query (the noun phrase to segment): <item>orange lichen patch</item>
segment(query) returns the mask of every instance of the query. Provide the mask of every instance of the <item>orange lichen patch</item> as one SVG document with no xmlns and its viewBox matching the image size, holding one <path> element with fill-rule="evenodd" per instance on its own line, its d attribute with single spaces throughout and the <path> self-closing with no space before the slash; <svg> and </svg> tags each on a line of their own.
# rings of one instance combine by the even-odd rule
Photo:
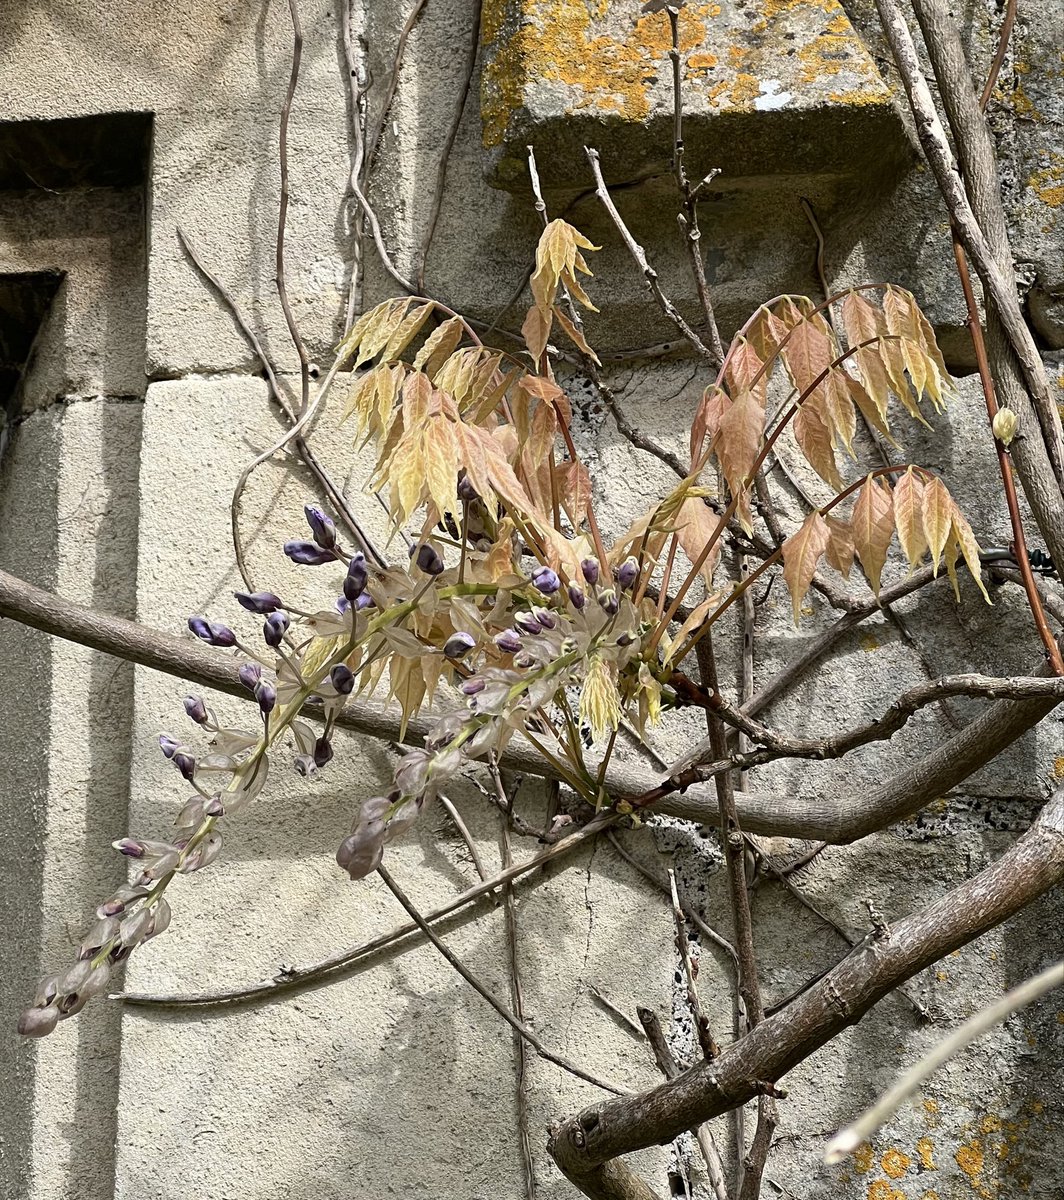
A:
<svg viewBox="0 0 1064 1200">
<path fill-rule="evenodd" d="M 884 1173 L 892 1179 L 900 1179 L 906 1174 L 912 1162 L 910 1156 L 895 1148 L 891 1148 L 882 1155 L 881 1166 Z"/>
<path fill-rule="evenodd" d="M 887 1180 L 877 1180 L 868 1185 L 867 1200 L 907 1200 L 903 1192 L 897 1189 Z"/>
<path fill-rule="evenodd" d="M 954 1154 L 955 1161 L 963 1173 L 967 1176 L 970 1182 L 975 1188 L 983 1172 L 984 1166 L 984 1153 L 982 1145 L 978 1139 L 973 1140 L 959 1147 Z"/>
<path fill-rule="evenodd" d="M 730 97 L 734 105 L 739 106 L 750 103 L 761 95 L 761 86 L 759 80 L 754 76 L 747 73 L 739 72 L 730 88 Z"/>
<path fill-rule="evenodd" d="M 871 1170 L 874 1165 L 874 1152 L 870 1143 L 864 1142 L 857 1149 L 854 1153 L 853 1158 L 855 1170 L 860 1174 L 864 1174 Z"/>
<path fill-rule="evenodd" d="M 933 1142 L 930 1137 L 924 1136 L 917 1140 L 915 1147 L 917 1155 L 924 1170 L 937 1170 L 933 1158 Z"/>
<path fill-rule="evenodd" d="M 1064 205 L 1064 156 L 1050 151 L 1051 165 L 1034 173 L 1028 181 L 1028 185 L 1035 193 L 1041 202 L 1048 207 L 1056 209 Z"/>
<path fill-rule="evenodd" d="M 687 67 L 689 71 L 703 71 L 710 70 L 716 67 L 719 61 L 716 55 L 711 53 L 701 53 L 691 55 L 687 61 Z"/>
<path fill-rule="evenodd" d="M 940 1200 L 938 1191 L 932 1190 L 928 1190 L 921 1195 L 921 1200 Z"/>
</svg>

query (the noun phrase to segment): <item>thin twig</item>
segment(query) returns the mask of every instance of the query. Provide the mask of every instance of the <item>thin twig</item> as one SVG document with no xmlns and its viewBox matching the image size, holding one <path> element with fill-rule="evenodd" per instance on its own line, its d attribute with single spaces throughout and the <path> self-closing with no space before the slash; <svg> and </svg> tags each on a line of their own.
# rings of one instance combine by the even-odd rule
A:
<svg viewBox="0 0 1064 1200">
<path fill-rule="evenodd" d="M 438 793 L 438 799 L 466 847 L 478 875 L 481 881 L 487 881 L 488 877 L 474 839 L 457 808 L 451 800 L 442 793 Z M 497 905 L 499 900 L 493 892 L 492 897 L 493 904 Z"/>
<path fill-rule="evenodd" d="M 687 1000 L 695 1027 L 696 1037 L 705 1059 L 715 1058 L 721 1052 L 714 1040 L 708 1019 L 703 1010 L 697 989 L 694 966 L 691 958 L 689 943 L 675 878 L 675 872 L 670 868 L 668 872 L 672 910 L 675 927 L 675 943 L 683 968 L 686 984 Z"/>
<path fill-rule="evenodd" d="M 657 1065 L 666 1079 L 675 1078 L 680 1072 L 680 1067 L 668 1044 L 656 1013 L 645 1007 L 640 1007 L 637 1012 L 642 1028 L 654 1054 Z M 728 1200 L 728 1196 L 722 1160 L 711 1131 L 705 1123 L 691 1130 L 700 1148 L 716 1200 Z"/>
<path fill-rule="evenodd" d="M 566 1058 L 547 1049 L 535 1033 L 519 1020 L 493 995 L 443 942 L 416 908 L 385 867 L 379 866 L 376 872 L 423 934 L 448 963 L 476 993 L 482 997 L 511 1028 L 525 1040 L 541 1057 L 580 1079 L 615 1095 L 631 1095 L 628 1090 L 600 1079 Z"/>
<path fill-rule="evenodd" d="M 342 31 L 345 67 L 348 78 L 348 93 L 351 119 L 352 153 L 348 189 L 354 198 L 354 188 L 361 175 L 365 153 L 366 90 L 362 81 L 362 70 L 355 47 L 354 0 L 344 0 L 343 26 Z M 356 203 L 355 216 L 352 225 L 352 260 L 343 331 L 346 336 L 352 326 L 360 298 L 362 275 L 364 224 L 364 214 Z"/>
<path fill-rule="evenodd" d="M 585 147 L 585 153 L 589 161 L 596 182 L 596 194 L 612 220 L 634 260 L 642 273 L 647 286 L 661 310 L 704 359 L 712 366 L 716 366 L 720 361 L 678 311 L 662 290 L 656 272 L 647 259 L 644 249 L 633 237 L 616 208 L 602 175 L 599 154 L 595 148 Z"/>
<path fill-rule="evenodd" d="M 1064 961 L 1060 961 L 1021 984 L 973 1016 L 926 1054 L 868 1109 L 856 1120 L 833 1137 L 825 1147 L 824 1162 L 830 1164 L 837 1163 L 873 1135 L 933 1072 L 975 1040 L 1019 1010 L 1036 1001 L 1051 990 L 1064 985 Z"/>
</svg>

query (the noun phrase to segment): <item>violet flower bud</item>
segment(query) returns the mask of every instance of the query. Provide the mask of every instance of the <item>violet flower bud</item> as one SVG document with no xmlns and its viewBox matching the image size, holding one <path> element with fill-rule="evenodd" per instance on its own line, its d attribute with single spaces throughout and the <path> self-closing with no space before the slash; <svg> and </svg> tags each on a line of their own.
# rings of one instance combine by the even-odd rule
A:
<svg viewBox="0 0 1064 1200">
<path fill-rule="evenodd" d="M 537 662 L 536 658 L 528 652 L 523 651 L 514 656 L 513 662 L 514 667 L 524 670 L 535 666 Z"/>
<path fill-rule="evenodd" d="M 19 1018 L 17 1029 L 19 1034 L 26 1037 L 40 1038 L 45 1036 L 53 1031 L 60 1016 L 59 1010 L 53 1003 L 43 1008 L 31 1008 L 24 1011 Z"/>
<path fill-rule="evenodd" d="M 613 615 L 617 613 L 619 606 L 618 598 L 614 589 L 606 589 L 599 595 L 598 600 L 600 606 L 607 615 Z"/>
<path fill-rule="evenodd" d="M 547 609 L 540 607 L 533 607 L 532 614 L 542 630 L 554 630 L 557 626 L 557 621 L 554 615 Z"/>
<path fill-rule="evenodd" d="M 600 569 L 597 559 L 590 557 L 581 561 L 580 568 L 584 579 L 588 584 L 593 586 L 599 581 Z"/>
<path fill-rule="evenodd" d="M 194 780 L 196 765 L 194 757 L 188 753 L 180 752 L 173 756 L 172 760 L 184 779 L 191 784 Z"/>
<path fill-rule="evenodd" d="M 317 545 L 325 549 L 332 549 L 336 543 L 336 530 L 334 522 L 319 507 L 307 505 L 303 509 L 312 533 L 313 538 Z"/>
<path fill-rule="evenodd" d="M 283 611 L 277 611 L 269 615 L 264 623 L 263 630 L 263 636 L 268 646 L 275 648 L 279 647 L 290 624 L 290 619 L 287 613 Z"/>
<path fill-rule="evenodd" d="M 430 543 L 423 543 L 416 551 L 416 564 L 421 571 L 432 576 L 437 576 L 444 571 L 444 563 L 436 549 Z"/>
<path fill-rule="evenodd" d="M 344 840 L 337 851 L 336 860 L 339 866 L 348 873 L 353 880 L 361 879 L 373 872 L 379 866 L 383 856 L 383 843 L 379 837 L 374 838 L 371 830 L 368 837 L 364 828 L 355 832 Z"/>
<path fill-rule="evenodd" d="M 615 576 L 617 583 L 621 590 L 626 591 L 630 589 L 639 578 L 640 570 L 638 562 L 634 557 L 629 557 L 616 569 Z"/>
<path fill-rule="evenodd" d="M 636 642 L 637 638 L 632 632 L 624 632 L 616 638 L 616 645 L 623 648 L 631 645 Z"/>
<path fill-rule="evenodd" d="M 226 648 L 236 645 L 236 634 L 228 627 L 222 624 L 209 622 L 203 616 L 193 615 L 188 620 L 188 628 L 196 636 L 212 646 Z"/>
<path fill-rule="evenodd" d="M 362 594 L 366 586 L 368 575 L 364 554 L 356 553 L 352 557 L 348 565 L 348 571 L 343 583 L 343 594 L 350 603 L 355 603 Z"/>
<path fill-rule="evenodd" d="M 204 702 L 202 698 L 190 695 L 185 697 L 183 702 L 186 713 L 192 721 L 200 725 L 206 725 L 208 721 L 208 715 Z"/>
<path fill-rule="evenodd" d="M 444 643 L 443 652 L 446 657 L 455 661 L 459 660 L 475 648 L 477 642 L 471 635 L 463 631 L 457 631 Z"/>
<path fill-rule="evenodd" d="M 261 615 L 266 615 L 283 607 L 283 603 L 277 595 L 269 592 L 246 593 L 237 591 L 234 595 L 240 605 L 247 611 Z"/>
<path fill-rule="evenodd" d="M 216 795 L 206 802 L 204 809 L 205 815 L 212 817 L 219 817 L 224 815 L 224 807 L 219 796 Z"/>
<path fill-rule="evenodd" d="M 457 483 L 457 494 L 460 499 L 467 502 L 471 502 L 479 498 L 477 492 L 469 478 L 467 473 L 463 471 L 460 476 Z"/>
<path fill-rule="evenodd" d="M 113 848 L 117 850 L 122 854 L 128 857 L 137 858 L 143 857 L 145 853 L 145 848 L 142 843 L 132 838 L 127 837 L 117 840 L 112 843 Z"/>
<path fill-rule="evenodd" d="M 350 607 L 350 603 L 344 594 L 335 599 L 334 606 L 335 610 L 341 615 L 347 612 Z"/>
<path fill-rule="evenodd" d="M 180 743 L 167 734 L 164 733 L 159 736 L 159 744 L 165 759 L 171 760 L 179 749 Z"/>
<path fill-rule="evenodd" d="M 318 768 L 322 768 L 330 761 L 333 756 L 333 749 L 330 740 L 324 736 L 318 738 L 315 744 L 313 754 L 313 759 L 315 764 Z"/>
<path fill-rule="evenodd" d="M 494 641 L 497 647 L 505 653 L 513 654 L 518 652 L 524 647 L 516 630 L 512 629 L 508 629 L 501 632 L 495 636 Z"/>
<path fill-rule="evenodd" d="M 473 677 L 464 681 L 461 686 L 462 693 L 467 696 L 474 696 L 483 691 L 486 685 L 486 681 L 482 678 L 478 677 Z"/>
<path fill-rule="evenodd" d="M 357 611 L 362 611 L 368 608 L 375 607 L 376 603 L 372 597 L 367 592 L 363 592 L 357 599 L 355 603 L 355 607 Z"/>
<path fill-rule="evenodd" d="M 277 701 L 277 694 L 275 688 L 267 681 L 263 680 L 255 687 L 255 696 L 262 714 L 267 716 L 274 708 Z"/>
<path fill-rule="evenodd" d="M 346 665 L 338 664 L 330 670 L 330 682 L 339 695 L 349 695 L 354 688 L 354 675 Z"/>
<path fill-rule="evenodd" d="M 250 691 L 254 692 L 256 687 L 260 680 L 262 675 L 261 667 L 257 664 L 251 663 L 246 663 L 239 668 L 238 677 L 242 685 Z"/>
<path fill-rule="evenodd" d="M 568 593 L 569 599 L 573 607 L 578 611 L 584 608 L 586 601 L 586 597 L 582 589 L 576 583 L 571 583 L 568 588 Z"/>
<path fill-rule="evenodd" d="M 540 566 L 532 575 L 533 586 L 544 595 L 552 595 L 560 589 L 561 583 L 557 574 L 550 568 L 546 566 Z"/>
<path fill-rule="evenodd" d="M 330 550 L 323 549 L 314 542 L 302 540 L 291 540 L 284 544 L 283 551 L 293 562 L 302 565 L 323 565 L 335 561 L 336 555 Z"/>
<path fill-rule="evenodd" d="M 543 631 L 538 620 L 531 612 L 520 612 L 515 615 L 513 619 L 516 626 L 522 631 L 531 635 L 537 635 Z"/>
</svg>

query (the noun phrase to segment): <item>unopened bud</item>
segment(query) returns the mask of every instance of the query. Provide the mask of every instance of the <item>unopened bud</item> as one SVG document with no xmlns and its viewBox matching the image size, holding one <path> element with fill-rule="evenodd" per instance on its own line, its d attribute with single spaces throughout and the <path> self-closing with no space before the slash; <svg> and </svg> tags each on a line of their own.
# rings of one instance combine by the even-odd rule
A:
<svg viewBox="0 0 1064 1200">
<path fill-rule="evenodd" d="M 314 763 L 318 768 L 322 768 L 330 761 L 333 756 L 333 750 L 330 740 L 324 737 L 319 737 L 316 742 L 314 747 L 313 756 Z"/>
<path fill-rule="evenodd" d="M 541 566 L 532 574 L 532 582 L 536 589 L 546 596 L 556 593 L 560 588 L 561 584 L 558 575 L 549 567 Z"/>
<path fill-rule="evenodd" d="M 496 635 L 494 639 L 496 646 L 505 653 L 513 654 L 518 652 L 522 649 L 523 645 L 516 630 L 511 629 L 507 629 Z"/>
<path fill-rule="evenodd" d="M 334 553 L 321 547 L 314 542 L 301 540 L 291 540 L 284 544 L 283 551 L 293 562 L 302 565 L 322 565 L 334 562 L 336 557 Z"/>
<path fill-rule="evenodd" d="M 578 611 L 584 608 L 586 601 L 586 597 L 582 589 L 576 583 L 571 583 L 568 588 L 568 593 L 569 599 L 573 607 Z"/>
<path fill-rule="evenodd" d="M 261 668 L 258 664 L 250 663 L 246 663 L 239 668 L 238 677 L 242 685 L 250 691 L 254 691 L 261 678 L 262 674 Z"/>
<path fill-rule="evenodd" d="M 305 515 L 311 530 L 315 543 L 325 549 L 331 549 L 336 543 L 336 531 L 334 522 L 319 508 L 309 505 L 304 508 Z"/>
<path fill-rule="evenodd" d="M 346 665 L 338 664 L 330 670 L 330 682 L 339 695 L 349 695 L 354 688 L 354 675 Z"/>
<path fill-rule="evenodd" d="M 476 647 L 476 640 L 469 634 L 463 631 L 457 631 L 445 643 L 443 649 L 444 654 L 447 658 L 458 661 Z"/>
<path fill-rule="evenodd" d="M 31 1008 L 24 1011 L 20 1016 L 17 1027 L 20 1035 L 27 1037 L 39 1038 L 45 1036 L 53 1031 L 59 1018 L 59 1010 L 53 1003 L 43 1008 Z"/>
<path fill-rule="evenodd" d="M 200 725 L 207 725 L 208 717 L 207 712 L 204 702 L 201 698 L 193 696 L 186 696 L 183 702 L 186 713 L 194 722 Z"/>
<path fill-rule="evenodd" d="M 619 606 L 618 599 L 616 593 L 613 589 L 606 589 L 599 595 L 598 600 L 601 608 L 609 615 L 613 615 L 617 613 Z"/>
<path fill-rule="evenodd" d="M 267 592 L 248 593 L 244 592 L 235 592 L 234 595 L 240 605 L 247 611 L 261 615 L 267 615 L 283 606 L 281 599 L 275 594 Z"/>
<path fill-rule="evenodd" d="M 262 714 L 267 715 L 272 711 L 276 704 L 277 700 L 277 696 L 275 688 L 267 681 L 262 681 L 255 687 L 255 696 Z"/>
<path fill-rule="evenodd" d="M 348 567 L 348 571 L 343 583 L 343 592 L 346 599 L 352 604 L 356 602 L 364 591 L 368 578 L 364 555 L 357 553 L 351 557 Z"/>
<path fill-rule="evenodd" d="M 1019 419 L 1015 411 L 1010 408 L 1000 408 L 994 416 L 992 427 L 994 436 L 1001 442 L 1003 446 L 1008 447 L 1015 436 L 1019 425 Z"/>
<path fill-rule="evenodd" d="M 639 563 L 634 557 L 629 557 L 616 569 L 616 580 L 621 590 L 629 590 L 635 583 L 639 577 Z"/>
<path fill-rule="evenodd" d="M 417 549 L 416 558 L 416 563 L 420 570 L 429 575 L 436 576 L 442 573 L 444 569 L 443 560 L 435 548 L 430 543 L 424 543 Z"/>
<path fill-rule="evenodd" d="M 599 581 L 600 569 L 597 559 L 588 557 L 582 560 L 580 566 L 583 577 L 588 584 L 593 586 Z"/>
<path fill-rule="evenodd" d="M 266 643 L 273 648 L 279 647 L 290 624 L 290 619 L 287 613 L 283 611 L 277 611 L 270 614 L 264 623 L 263 630 L 263 636 Z"/>
</svg>

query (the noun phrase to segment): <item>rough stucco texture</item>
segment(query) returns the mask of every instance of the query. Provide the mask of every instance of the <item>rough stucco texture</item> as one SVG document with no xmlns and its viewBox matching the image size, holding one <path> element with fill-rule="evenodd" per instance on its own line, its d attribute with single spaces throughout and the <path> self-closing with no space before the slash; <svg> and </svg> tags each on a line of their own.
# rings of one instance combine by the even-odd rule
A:
<svg viewBox="0 0 1064 1200">
<path fill-rule="evenodd" d="M 41 1044 L 18 1044 L 12 1026 L 39 973 L 66 961 L 90 910 L 123 870 L 108 844 L 129 831 L 158 836 L 185 797 L 154 746 L 160 730 L 184 727 L 182 683 L 4 624 L 0 628 L 0 903 L 4 931 L 0 1049 L 7 1103 L 0 1118 L 0 1200 L 310 1200 L 516 1200 L 523 1195 L 511 1034 L 428 947 L 411 940 L 318 987 L 236 1010 L 126 1010 L 103 1001 Z M 277 119 L 289 70 L 287 6 L 276 1 L 27 0 L 0 10 L 0 109 L 8 122 L 128 111 L 154 114 L 144 187 L 0 192 L 0 272 L 68 272 L 41 332 L 0 464 L 0 566 L 63 594 L 177 632 L 191 610 L 234 617 L 228 500 L 242 468 L 282 430 L 248 346 L 179 248 L 178 225 L 252 318 L 292 395 L 295 359 L 273 287 Z M 474 316 L 518 327 L 521 303 L 506 308 L 527 270 L 540 224 L 525 187 L 524 145 L 535 143 L 550 203 L 602 245 L 590 286 L 604 311 L 587 326 L 633 421 L 678 453 L 706 376 L 692 358 L 623 354 L 671 338 L 612 229 L 588 196 L 582 145 L 597 144 L 610 179 L 648 178 L 616 199 L 683 312 L 699 319 L 666 174 L 671 137 L 667 20 L 613 1 L 488 0 L 478 65 L 450 159 L 424 286 Z M 943 212 L 916 158 L 867 5 L 725 1 L 685 8 L 681 22 L 691 175 L 724 168 L 703 204 L 703 253 L 725 332 L 782 290 L 818 295 L 813 235 L 797 197 L 810 199 L 824 226 L 829 287 L 889 278 L 916 290 L 958 371 L 971 362 Z M 921 975 L 790 1076 L 764 1195 L 792 1200 L 1055 1200 L 1064 1194 L 1064 1013 L 1059 998 L 1015 1017 L 945 1069 L 849 1164 L 822 1166 L 825 1138 L 950 1027 L 1061 953 L 1062 902 L 1055 896 Z M 184 992 L 252 983 L 366 940 L 401 923 L 402 912 L 379 883 L 347 884 L 331 859 L 357 805 L 390 771 L 391 748 L 346 735 L 328 772 L 302 781 L 279 759 L 268 795 L 228 832 L 223 861 L 180 886 L 172 929 L 132 958 L 126 987 Z M 596 994 L 632 1019 L 637 1004 L 656 1008 L 679 1055 L 693 1054 L 663 894 L 604 841 L 516 887 L 520 970 L 528 1019 L 546 1043 L 630 1090 L 657 1081 L 649 1051 Z M 999 760 L 895 829 L 821 856 L 794 878 L 811 902 L 852 938 L 866 931 L 868 898 L 890 921 L 971 876 L 1012 843 L 1064 766 L 1060 721 L 1051 718 Z M 1028 672 L 1040 657 L 1020 596 L 999 588 L 989 609 L 966 578 L 958 605 L 943 582 L 862 625 L 766 715 L 775 725 L 809 737 L 876 712 L 902 687 L 954 669 Z M 352 148 L 337 3 L 304 0 L 304 67 L 292 120 L 289 288 L 312 358 L 325 364 L 343 324 L 353 218 L 344 196 Z M 1064 341 L 1059 0 L 1021 19 L 991 107 L 1016 254 L 1055 381 Z M 460 100 L 473 16 L 472 0 L 430 0 L 410 37 L 371 192 L 398 270 L 417 272 L 447 131 Z M 967 376 L 936 430 L 900 429 L 913 459 L 945 472 L 984 545 L 1009 541 L 976 379 Z M 287 565 L 279 545 L 298 530 L 313 480 L 275 460 L 251 478 L 239 523 L 253 580 L 312 604 L 337 582 Z M 577 440 L 597 479 L 596 508 L 608 535 L 670 487 L 668 471 L 621 438 L 584 382 L 567 375 Z M 752 896 L 764 993 L 777 1002 L 845 952 L 842 935 L 768 879 Z M 804 795 L 859 792 L 972 716 L 975 704 L 926 709 L 904 734 L 838 764 L 776 764 L 756 784 Z M 623 836 L 623 844 L 660 883 L 669 864 L 708 922 L 729 930 L 727 891 L 714 832 L 670 820 Z M 440 904 L 476 881 L 467 851 L 439 811 L 394 851 L 393 871 L 420 905 Z M 574 1200 L 543 1151 L 546 1124 L 597 1098 L 597 1090 L 532 1057 L 525 1075 L 538 1200 Z M 778 579 L 759 604 L 757 682 L 768 681 L 834 614 L 814 598 L 798 632 Z M 445 926 L 448 942 L 500 997 L 510 989 L 502 912 L 486 902 Z M 408 5 L 376 0 L 355 12 L 373 125 Z M 372 465 L 337 425 L 333 405 L 314 430 L 314 446 L 376 537 L 386 536 L 378 504 L 360 491 Z M 697 1200 L 711 1195 L 690 1139 L 637 1156 L 634 1164 L 661 1196 L 682 1194 L 681 1162 Z M 703 999 L 721 1041 L 732 1038 L 732 968 L 709 942 L 692 941 Z M 453 793 L 489 872 L 500 863 L 498 819 L 474 789 Z M 978 74 L 992 56 L 999 13 L 965 8 L 965 37 Z M 697 714 L 686 714 L 656 740 L 669 759 L 705 732 Z M 770 483 L 787 529 L 802 515 L 793 487 L 776 471 Z M 367 239 L 365 303 L 393 292 Z M 779 457 L 813 499 L 827 498 L 785 439 Z M 545 814 L 544 789 L 526 783 L 519 803 L 533 822 Z M 736 679 L 736 625 L 721 634 L 726 679 Z M 764 848 L 780 864 L 804 847 L 773 839 Z M 733 1122 L 712 1126 L 731 1166 Z M 213 696 L 220 713 L 239 719 L 240 700 Z M 929 1029 L 913 1005 L 940 1016 Z"/>
</svg>

